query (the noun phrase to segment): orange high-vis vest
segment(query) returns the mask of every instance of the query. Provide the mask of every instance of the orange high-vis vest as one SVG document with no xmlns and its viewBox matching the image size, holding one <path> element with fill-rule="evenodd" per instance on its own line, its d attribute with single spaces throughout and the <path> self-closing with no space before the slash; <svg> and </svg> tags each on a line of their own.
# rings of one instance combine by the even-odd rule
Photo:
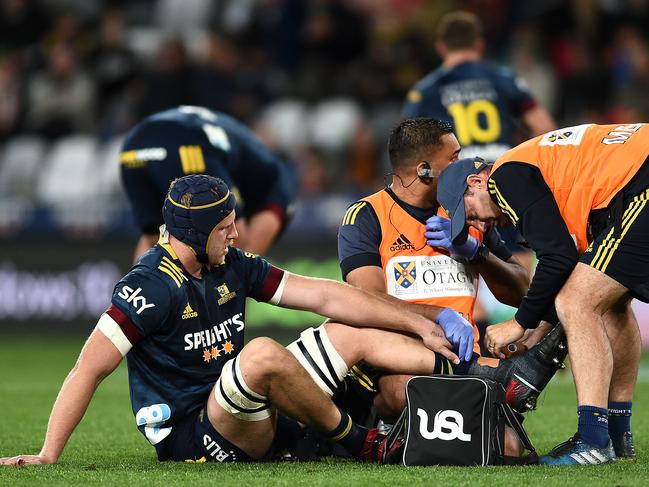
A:
<svg viewBox="0 0 649 487">
<path fill-rule="evenodd" d="M 588 124 L 559 129 L 529 140 L 503 154 L 494 164 L 492 174 L 505 164 L 512 162 L 522 162 L 537 167 L 556 200 L 560 213 L 576 243 L 580 255 L 588 248 L 587 228 L 589 214 L 592 210 L 606 208 L 617 193 L 630 181 L 640 168 L 649 154 L 649 125 L 641 123 L 621 125 L 602 125 Z M 514 209 L 504 210 L 512 218 L 517 220 Z M 514 211 L 514 217 L 508 211 Z"/>
<path fill-rule="evenodd" d="M 452 308 L 473 324 L 475 330 L 474 351 L 480 354 L 479 333 L 472 318 L 478 286 L 478 275 L 472 273 L 467 266 L 451 258 L 446 250 L 429 247 L 424 236 L 425 226 L 410 215 L 391 197 L 387 191 L 383 190 L 363 199 L 373 207 L 380 224 L 382 238 L 379 249 L 387 293 L 400 299 L 412 302 Z M 482 242 L 482 234 L 471 228 L 470 234 Z M 448 218 L 441 206 L 438 215 Z"/>
</svg>

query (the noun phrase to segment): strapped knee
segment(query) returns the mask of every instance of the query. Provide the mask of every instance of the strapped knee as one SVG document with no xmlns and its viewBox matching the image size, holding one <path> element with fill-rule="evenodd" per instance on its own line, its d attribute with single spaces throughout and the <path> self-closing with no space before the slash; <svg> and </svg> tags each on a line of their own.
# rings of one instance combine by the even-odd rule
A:
<svg viewBox="0 0 649 487">
<path fill-rule="evenodd" d="M 299 339 L 290 344 L 287 348 L 307 371 L 319 387 L 331 397 L 349 370 L 347 365 L 330 342 L 325 328 L 323 324 L 319 328 L 310 328 L 302 332 Z"/>
<path fill-rule="evenodd" d="M 226 362 L 223 368 L 221 374 L 214 387 L 214 394 L 216 400 L 221 407 L 229 413 L 239 419 L 246 421 L 261 421 L 271 416 L 269 399 L 253 391 L 245 382 L 239 364 L 240 357 L 238 356 Z"/>
</svg>

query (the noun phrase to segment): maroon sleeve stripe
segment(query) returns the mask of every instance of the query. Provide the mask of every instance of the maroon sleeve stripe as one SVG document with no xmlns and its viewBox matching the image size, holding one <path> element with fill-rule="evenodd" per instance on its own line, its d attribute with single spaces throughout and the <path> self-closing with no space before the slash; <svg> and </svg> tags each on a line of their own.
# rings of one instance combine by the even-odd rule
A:
<svg viewBox="0 0 649 487">
<path fill-rule="evenodd" d="M 520 104 L 519 109 L 519 114 L 522 115 L 526 113 L 528 111 L 537 106 L 538 106 L 538 102 L 534 99 L 530 99 Z"/>
<path fill-rule="evenodd" d="M 272 265 L 270 271 L 264 283 L 260 292 L 258 301 L 264 302 L 268 302 L 274 295 L 277 290 L 284 275 L 284 271 Z"/>
<path fill-rule="evenodd" d="M 143 336 L 126 314 L 125 314 L 117 307 L 113 304 L 111 304 L 105 313 L 112 318 L 119 326 L 130 343 L 134 345 L 141 340 Z"/>
<path fill-rule="evenodd" d="M 280 220 L 282 227 L 286 222 L 287 217 L 285 209 L 277 203 L 268 203 L 263 205 L 254 212 L 259 213 L 263 211 L 269 211 L 275 214 Z"/>
</svg>

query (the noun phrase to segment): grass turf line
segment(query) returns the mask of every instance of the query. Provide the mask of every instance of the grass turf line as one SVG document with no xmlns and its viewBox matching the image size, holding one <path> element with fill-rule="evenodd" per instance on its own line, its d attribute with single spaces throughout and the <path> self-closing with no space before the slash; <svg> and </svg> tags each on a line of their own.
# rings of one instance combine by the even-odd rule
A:
<svg viewBox="0 0 649 487">
<path fill-rule="evenodd" d="M 634 404 L 633 429 L 639 455 L 635 460 L 625 460 L 609 466 L 556 468 L 544 467 L 449 467 L 405 468 L 397 466 L 379 466 L 332 459 L 309 463 L 241 464 L 237 465 L 164 463 L 157 462 L 154 450 L 137 430 L 130 407 L 125 364 L 121 365 L 100 387 L 79 427 L 73 435 L 57 465 L 27 468 L 0 468 L 0 485 L 84 485 L 100 483 L 107 485 L 216 485 L 382 485 L 429 484 L 461 486 L 492 485 L 542 485 L 546 486 L 589 485 L 649 485 L 649 354 L 645 353 Z M 49 411 L 61 384 L 75 360 L 83 339 L 37 339 L 3 338 L 0 342 L 0 456 L 37 453 L 42 443 Z M 539 411 L 527 415 L 526 427 L 538 451 L 543 453 L 572 434 L 576 426 L 575 396 L 570 373 L 555 378 L 539 401 Z"/>
</svg>

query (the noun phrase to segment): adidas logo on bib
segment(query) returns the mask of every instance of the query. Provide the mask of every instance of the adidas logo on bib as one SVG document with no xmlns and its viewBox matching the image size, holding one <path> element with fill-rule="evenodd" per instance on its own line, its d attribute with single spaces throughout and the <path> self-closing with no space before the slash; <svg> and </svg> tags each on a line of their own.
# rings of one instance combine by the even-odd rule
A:
<svg viewBox="0 0 649 487">
<path fill-rule="evenodd" d="M 401 234 L 390 247 L 390 251 L 416 250 L 414 246 L 406 236 Z"/>
</svg>

